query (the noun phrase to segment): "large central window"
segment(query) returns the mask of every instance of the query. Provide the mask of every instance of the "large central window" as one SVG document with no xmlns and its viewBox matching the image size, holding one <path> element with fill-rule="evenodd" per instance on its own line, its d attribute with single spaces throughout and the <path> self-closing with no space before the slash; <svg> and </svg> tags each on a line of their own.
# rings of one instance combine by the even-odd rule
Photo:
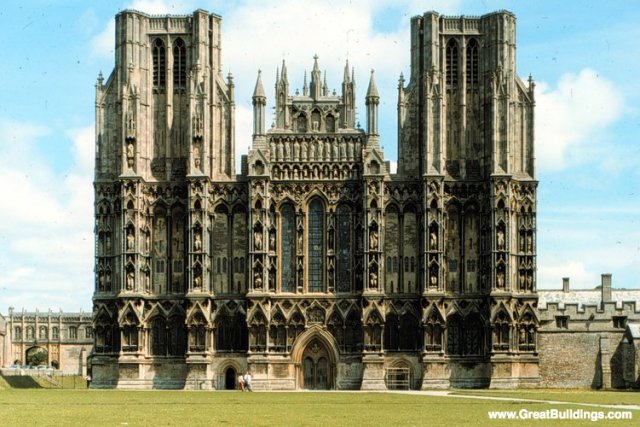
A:
<svg viewBox="0 0 640 427">
<path fill-rule="evenodd" d="M 309 205 L 308 228 L 308 263 L 309 267 L 308 278 L 308 288 L 309 292 L 323 292 L 324 250 L 324 210 L 322 202 L 318 199 L 314 199 Z"/>
<path fill-rule="evenodd" d="M 281 210 L 281 251 L 282 255 L 281 262 L 281 288 L 282 292 L 293 292 L 295 285 L 295 258 L 296 254 L 295 241 L 295 217 L 293 208 L 289 205 L 284 205 Z"/>
</svg>

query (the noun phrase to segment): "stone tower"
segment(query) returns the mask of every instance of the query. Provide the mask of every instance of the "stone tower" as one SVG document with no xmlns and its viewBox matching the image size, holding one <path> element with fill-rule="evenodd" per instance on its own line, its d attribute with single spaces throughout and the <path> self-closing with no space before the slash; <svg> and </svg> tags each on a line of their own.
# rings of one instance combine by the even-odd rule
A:
<svg viewBox="0 0 640 427">
<path fill-rule="evenodd" d="M 330 90 L 316 57 L 301 90 L 291 94 L 286 63 L 276 71 L 274 124 L 266 130 L 267 97 L 259 71 L 252 98 L 254 122 L 251 148 L 238 175 L 234 171 L 234 85 L 231 76 L 223 78 L 220 65 L 220 17 L 198 10 L 190 16 L 153 17 L 133 10 L 116 15 L 116 67 L 105 83 L 101 75 L 96 86 L 95 262 L 93 387 L 156 388 L 235 388 L 238 372 L 252 370 L 256 389 L 365 389 L 443 387 L 510 387 L 538 383 L 536 284 L 535 280 L 536 184 L 533 167 L 533 83 L 524 84 L 515 74 L 515 16 L 505 11 L 478 17 L 442 17 L 432 11 L 411 20 L 411 73 L 408 85 L 400 78 L 398 103 L 399 173 L 391 175 L 382 151 L 378 125 L 379 94 L 372 70 L 365 95 L 366 130 L 356 124 L 356 86 L 354 70 L 346 63 L 339 94 Z"/>
<path fill-rule="evenodd" d="M 515 65 L 515 15 L 502 11 L 479 17 L 443 17 L 432 11 L 411 20 L 411 73 L 408 85 L 400 78 L 398 104 L 399 181 L 420 183 L 422 221 L 421 258 L 423 321 L 425 325 L 424 386 L 435 386 L 441 381 L 457 385 L 498 386 L 502 383 L 513 385 L 535 383 L 538 377 L 535 332 L 538 322 L 536 314 L 537 297 L 535 283 L 536 182 L 534 175 L 533 131 L 534 86 L 531 80 L 526 84 L 517 77 Z M 438 343 L 437 334 L 430 333 L 443 320 L 446 324 L 446 338 Z"/>
</svg>

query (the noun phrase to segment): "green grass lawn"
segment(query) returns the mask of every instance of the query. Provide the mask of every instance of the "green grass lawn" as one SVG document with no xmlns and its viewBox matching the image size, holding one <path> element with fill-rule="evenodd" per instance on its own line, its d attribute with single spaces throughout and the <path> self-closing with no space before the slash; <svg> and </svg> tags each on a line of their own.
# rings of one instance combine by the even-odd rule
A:
<svg viewBox="0 0 640 427">
<path fill-rule="evenodd" d="M 504 397 L 571 402 L 613 405 L 640 405 L 640 392 L 631 390 L 627 391 L 604 391 L 577 389 L 535 389 L 525 390 L 522 389 L 518 390 L 456 390 L 454 393 L 458 395 L 470 395 L 483 396 Z"/>
<path fill-rule="evenodd" d="M 552 405 L 541 403 L 497 402 L 483 400 L 410 394 L 356 392 L 352 393 L 334 392 L 317 393 L 309 392 L 272 392 L 252 393 L 196 391 L 129 391 L 107 390 L 5 389 L 0 392 L 0 423 L 4 426 L 60 425 L 107 426 L 163 426 L 167 425 L 208 426 L 258 425 L 279 426 L 456 426 L 460 425 L 487 426 L 533 425 L 540 426 L 618 425 L 623 426 L 634 426 L 640 418 L 640 411 L 634 411 L 635 420 L 597 422 L 560 420 L 555 422 L 490 420 L 486 411 L 510 411 L 579 408 L 574 405 Z M 512 394 L 524 394 L 518 390 Z"/>
</svg>

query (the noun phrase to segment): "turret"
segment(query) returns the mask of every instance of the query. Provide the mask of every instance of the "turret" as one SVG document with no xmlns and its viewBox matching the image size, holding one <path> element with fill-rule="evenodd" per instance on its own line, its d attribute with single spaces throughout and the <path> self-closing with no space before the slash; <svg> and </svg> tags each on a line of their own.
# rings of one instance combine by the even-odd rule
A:
<svg viewBox="0 0 640 427">
<path fill-rule="evenodd" d="M 310 95 L 314 100 L 318 100 L 321 96 L 322 92 L 321 73 L 318 64 L 318 56 L 314 54 L 314 63 L 311 75 Z"/>
<path fill-rule="evenodd" d="M 347 59 L 345 66 L 342 88 L 342 112 L 341 116 L 342 120 L 341 124 L 343 128 L 355 128 L 355 80 L 353 74 L 353 69 L 350 77 L 348 60 Z"/>
<path fill-rule="evenodd" d="M 266 97 L 261 78 L 261 72 L 259 69 L 255 88 L 252 99 L 254 114 L 253 120 L 254 124 L 253 133 L 254 138 L 260 135 L 264 135 L 265 129 L 265 117 Z"/>
<path fill-rule="evenodd" d="M 372 70 L 369 84 L 366 96 L 367 120 L 367 135 L 378 135 L 378 116 L 379 94 L 375 82 L 374 74 L 374 70 Z"/>
<path fill-rule="evenodd" d="M 289 127 L 289 121 L 287 104 L 289 93 L 289 85 L 285 61 L 283 59 L 282 66 L 282 70 L 276 72 L 276 82 L 275 86 L 276 104 L 276 127 L 282 129 Z"/>
</svg>

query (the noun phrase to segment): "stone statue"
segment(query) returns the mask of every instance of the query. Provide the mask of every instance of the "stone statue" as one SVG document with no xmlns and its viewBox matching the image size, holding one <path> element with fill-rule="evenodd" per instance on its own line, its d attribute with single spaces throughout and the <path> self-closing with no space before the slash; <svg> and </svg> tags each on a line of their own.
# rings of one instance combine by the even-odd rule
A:
<svg viewBox="0 0 640 427">
<path fill-rule="evenodd" d="M 498 230 L 497 235 L 497 246 L 498 250 L 504 250 L 505 248 L 505 238 L 504 233 L 502 230 Z"/>
<path fill-rule="evenodd" d="M 126 284 L 126 288 L 128 291 L 132 291 L 134 289 L 134 285 L 135 277 L 134 273 L 131 269 L 127 274 Z"/>
<path fill-rule="evenodd" d="M 532 253 L 533 251 L 533 241 L 532 236 L 533 235 L 529 234 L 527 236 L 527 253 Z"/>
<path fill-rule="evenodd" d="M 505 284 L 504 282 L 505 280 L 504 272 L 500 271 L 497 276 L 497 287 L 499 288 L 503 288 Z"/>
<path fill-rule="evenodd" d="M 283 144 L 280 140 L 277 145 L 277 160 L 280 161 L 284 160 L 283 149 Z"/>
<path fill-rule="evenodd" d="M 196 289 L 200 290 L 202 286 L 202 280 L 200 276 L 201 275 L 196 275 L 196 276 L 194 279 L 194 289 Z"/>
<path fill-rule="evenodd" d="M 133 251 L 134 249 L 135 238 L 133 234 L 132 230 L 128 230 L 126 238 L 127 246 L 127 250 L 129 251 Z"/>
<path fill-rule="evenodd" d="M 202 243 L 200 235 L 200 232 L 196 232 L 195 236 L 194 237 L 194 250 L 197 251 L 201 251 L 202 249 Z"/>
<path fill-rule="evenodd" d="M 254 244 L 255 250 L 259 251 L 262 250 L 263 239 L 261 231 L 255 231 L 254 234 Z"/>
<path fill-rule="evenodd" d="M 127 164 L 128 168 L 132 169 L 134 165 L 134 145 L 132 141 L 128 141 L 126 146 L 126 150 Z"/>
<path fill-rule="evenodd" d="M 263 285 L 262 277 L 260 273 L 261 272 L 256 271 L 254 275 L 254 288 L 257 289 L 262 289 L 262 283 Z"/>
<path fill-rule="evenodd" d="M 369 238 L 370 248 L 372 250 L 377 250 L 378 248 L 378 238 L 377 233 L 376 231 L 372 231 L 370 234 Z"/>
<path fill-rule="evenodd" d="M 308 145 L 306 141 L 307 140 L 303 140 L 301 144 L 300 155 L 300 160 L 302 161 L 307 161 Z"/>
<path fill-rule="evenodd" d="M 430 249 L 433 250 L 437 250 L 437 235 L 435 231 L 432 231 L 430 234 Z"/>
<path fill-rule="evenodd" d="M 371 272 L 369 276 L 369 281 L 371 290 L 372 289 L 377 289 L 378 285 L 378 278 L 376 273 L 375 272 Z"/>
<path fill-rule="evenodd" d="M 436 287 L 437 285 L 437 275 L 432 273 L 430 277 L 430 282 L 431 286 Z"/>
<path fill-rule="evenodd" d="M 269 250 L 271 251 L 275 251 L 276 241 L 275 234 L 272 230 L 269 235 Z"/>
</svg>

